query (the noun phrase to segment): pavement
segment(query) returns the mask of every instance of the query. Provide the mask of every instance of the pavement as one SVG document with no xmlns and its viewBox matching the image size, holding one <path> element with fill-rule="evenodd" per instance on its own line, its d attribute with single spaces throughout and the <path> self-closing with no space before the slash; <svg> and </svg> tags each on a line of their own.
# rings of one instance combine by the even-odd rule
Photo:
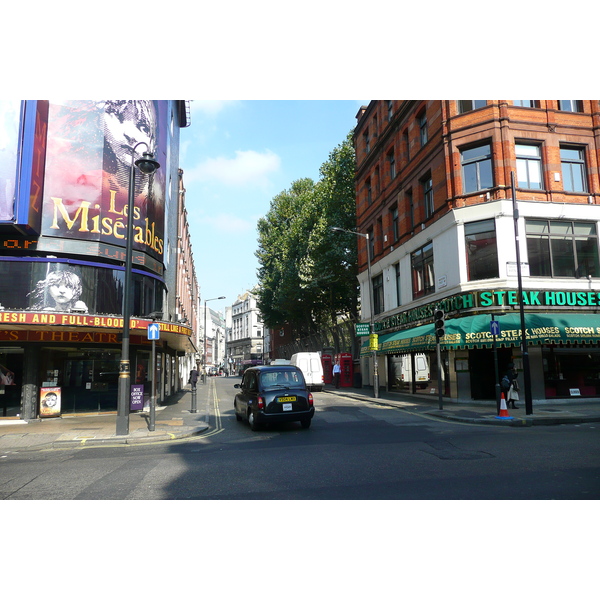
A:
<svg viewBox="0 0 600 600">
<path fill-rule="evenodd" d="M 128 435 L 116 435 L 116 413 L 76 415 L 41 419 L 29 422 L 8 419 L 0 421 L 0 456 L 6 452 L 23 452 L 33 450 L 164 443 L 200 435 L 209 430 L 209 403 L 213 388 L 210 378 L 206 384 L 198 384 L 194 408 L 196 412 L 192 412 L 193 395 L 189 387 L 171 397 L 163 406 L 156 406 L 154 431 L 150 431 L 150 414 L 148 410 L 130 413 Z M 432 418 L 477 425 L 522 427 L 600 422 L 600 400 L 584 401 L 571 400 L 560 403 L 534 403 L 532 415 L 526 415 L 523 399 L 516 409 L 508 409 L 508 417 L 498 418 L 494 402 L 476 402 L 456 403 L 444 399 L 440 410 L 438 395 L 412 395 L 380 391 L 378 398 L 374 397 L 372 388 L 338 388 L 327 384 L 324 392 L 375 404 L 389 406 L 428 418 Z"/>
</svg>

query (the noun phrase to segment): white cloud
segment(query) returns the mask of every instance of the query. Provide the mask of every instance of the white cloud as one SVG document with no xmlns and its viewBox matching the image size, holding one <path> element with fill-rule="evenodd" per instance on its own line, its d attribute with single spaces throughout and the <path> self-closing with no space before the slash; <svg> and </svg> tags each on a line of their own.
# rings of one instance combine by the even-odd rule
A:
<svg viewBox="0 0 600 600">
<path fill-rule="evenodd" d="M 186 179 L 206 182 L 215 181 L 232 186 L 253 185 L 264 187 L 269 183 L 268 175 L 279 170 L 281 163 L 280 157 L 268 149 L 262 153 L 251 150 L 246 151 L 236 151 L 234 158 L 221 157 L 209 158 L 194 168 L 186 172 Z"/>
</svg>

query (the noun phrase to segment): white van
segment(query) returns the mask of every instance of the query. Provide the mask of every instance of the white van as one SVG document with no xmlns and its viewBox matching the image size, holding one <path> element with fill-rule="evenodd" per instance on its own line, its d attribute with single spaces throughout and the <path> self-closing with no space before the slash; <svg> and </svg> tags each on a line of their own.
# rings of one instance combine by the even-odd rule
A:
<svg viewBox="0 0 600 600">
<path fill-rule="evenodd" d="M 292 355 L 290 362 L 293 365 L 299 367 L 303 374 L 306 381 L 307 386 L 309 390 L 322 391 L 324 386 L 324 376 L 320 353 L 314 352 L 302 352 Z"/>
</svg>

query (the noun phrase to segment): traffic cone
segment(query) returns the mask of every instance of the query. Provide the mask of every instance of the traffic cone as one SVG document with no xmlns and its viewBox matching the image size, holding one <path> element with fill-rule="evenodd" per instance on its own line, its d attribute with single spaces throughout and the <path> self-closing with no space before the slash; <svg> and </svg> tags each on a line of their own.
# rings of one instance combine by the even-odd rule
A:
<svg viewBox="0 0 600 600">
<path fill-rule="evenodd" d="M 501 396 L 501 402 L 499 415 L 495 418 L 502 419 L 512 419 L 508 412 L 504 394 L 502 391 Z"/>
</svg>

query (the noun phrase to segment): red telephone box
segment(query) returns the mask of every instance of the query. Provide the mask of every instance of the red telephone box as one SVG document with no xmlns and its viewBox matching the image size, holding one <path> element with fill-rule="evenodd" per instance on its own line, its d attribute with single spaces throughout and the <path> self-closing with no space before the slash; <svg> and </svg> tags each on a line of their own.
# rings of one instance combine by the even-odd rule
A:
<svg viewBox="0 0 600 600">
<path fill-rule="evenodd" d="M 321 358 L 323 370 L 324 383 L 329 384 L 333 383 L 333 377 L 332 373 L 333 365 L 333 360 L 331 355 L 326 354 L 322 354 Z"/>
<path fill-rule="evenodd" d="M 336 355 L 336 360 L 339 360 L 341 370 L 340 379 L 340 387 L 351 387 L 353 384 L 353 361 L 351 353 L 341 353 Z"/>
</svg>

